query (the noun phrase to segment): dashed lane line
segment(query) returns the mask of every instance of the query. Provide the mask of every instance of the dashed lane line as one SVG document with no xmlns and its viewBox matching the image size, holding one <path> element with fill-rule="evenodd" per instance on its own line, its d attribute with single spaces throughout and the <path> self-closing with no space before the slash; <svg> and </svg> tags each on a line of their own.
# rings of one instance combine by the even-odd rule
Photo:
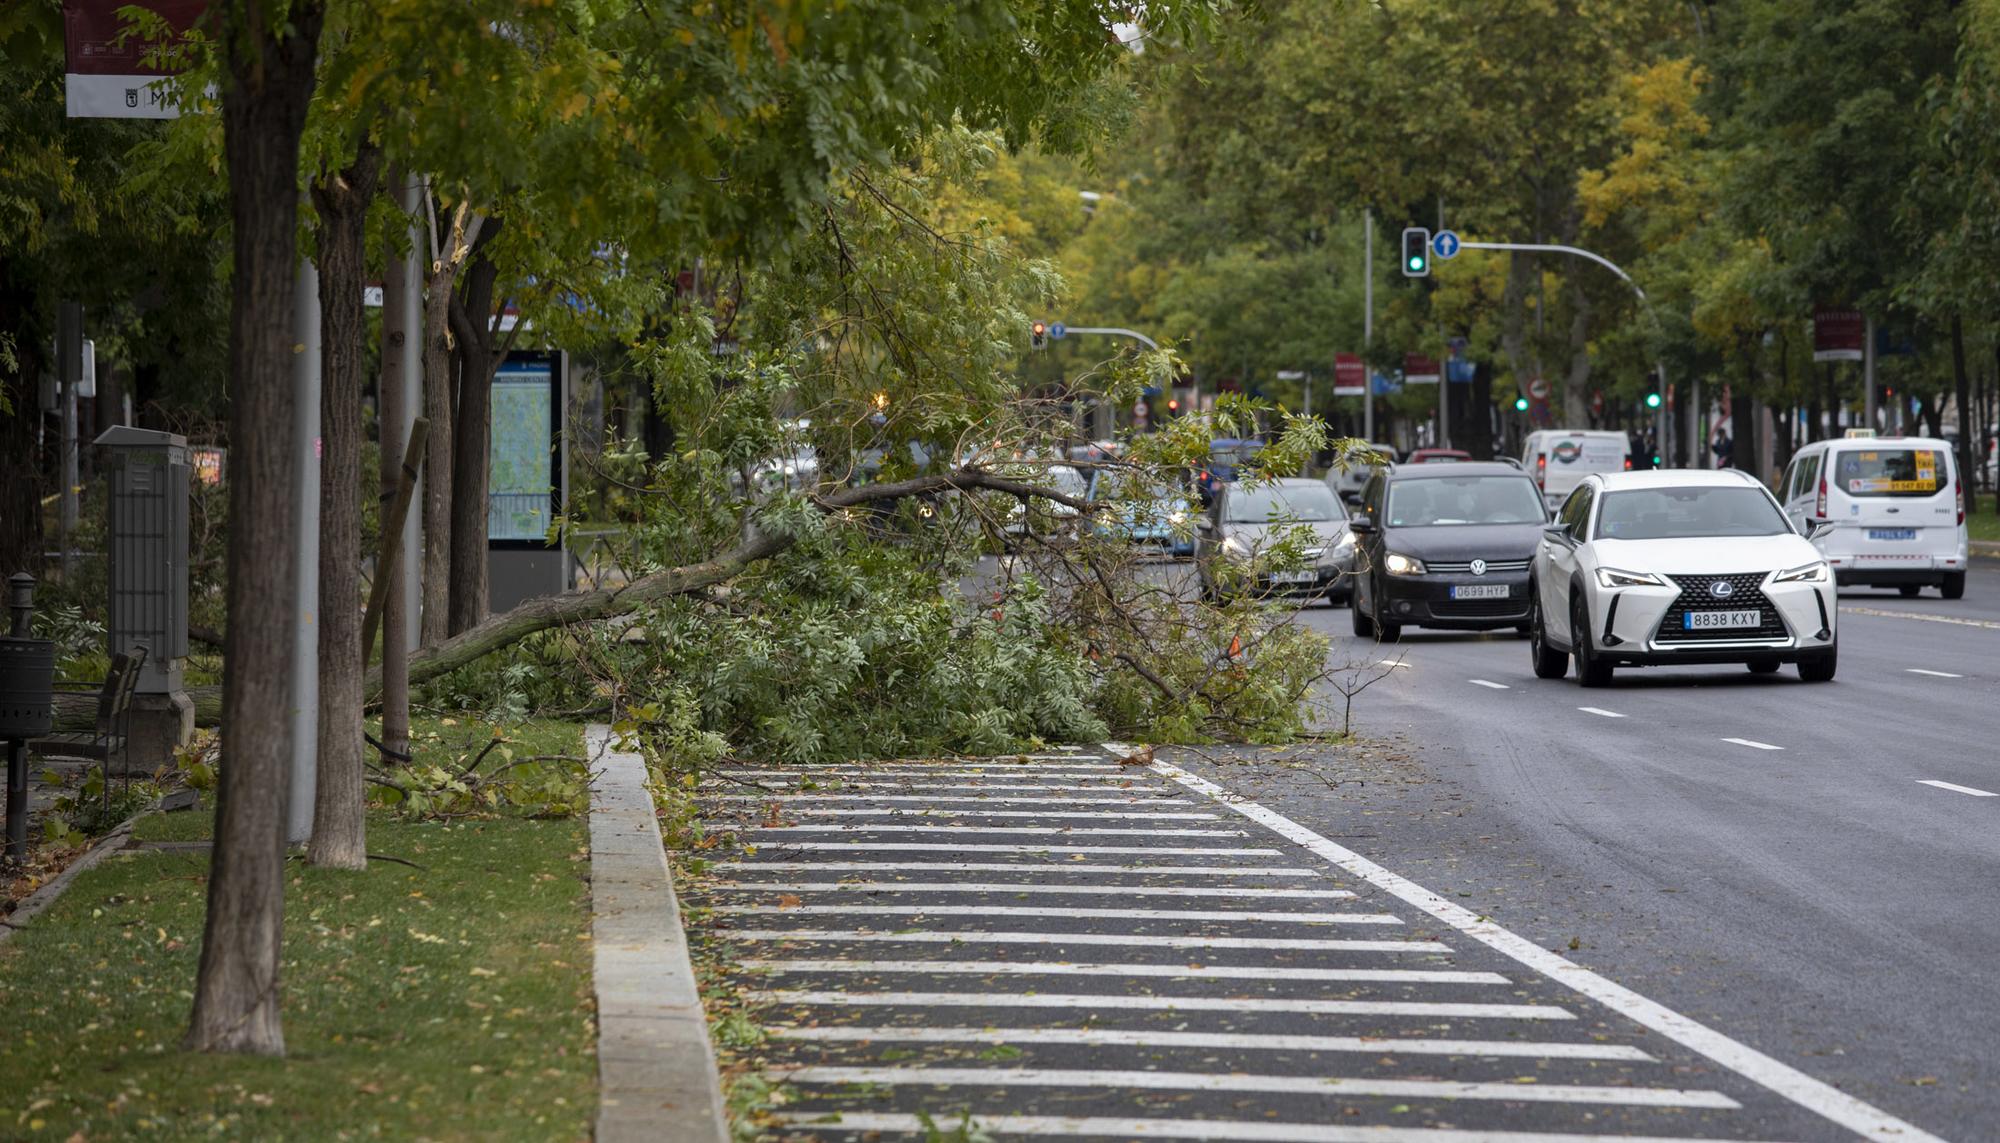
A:
<svg viewBox="0 0 2000 1143">
<path fill-rule="evenodd" d="M 817 1025 L 800 1027 L 776 1026 L 767 1029 L 775 1038 L 824 1042 L 859 1042 L 1177 1048 L 1366 1053 L 1373 1055 L 1429 1055 L 1637 1061 L 1652 1062 L 1654 1058 L 1637 1048 L 1623 1045 L 1507 1040 L 1426 1039 L 1354 1036 L 1035 1027 L 1002 1028 Z"/>
<path fill-rule="evenodd" d="M 929 782 L 917 779 L 894 781 L 855 781 L 843 782 L 829 790 L 903 789 L 908 790 L 1002 792 L 1089 792 L 1100 793 L 1128 790 L 1137 793 L 1161 788 L 1149 782 L 1142 786 L 1125 781 L 1125 785 L 1113 784 L 997 783 Z M 788 793 L 813 791 L 783 791 Z"/>
<path fill-rule="evenodd" d="M 715 863 L 714 869 L 743 870 L 872 872 L 919 871 L 1009 872 L 1018 874 L 1028 872 L 1103 875 L 1138 873 L 1160 875 L 1238 877 L 1314 877 L 1318 871 L 1296 867 L 1151 866 L 1134 864 L 915 862 L 812 862 L 730 861 Z"/>
<path fill-rule="evenodd" d="M 1251 950 L 1378 952 L 1448 952 L 1451 948 L 1441 942 L 1415 939 L 1387 940 L 1325 938 L 1262 938 L 1121 934 L 1020 932 L 1012 931 L 895 930 L 742 929 L 717 931 L 719 936 L 730 941 L 831 943 L 836 942 L 860 942 L 1141 947 L 1192 950 Z"/>
<path fill-rule="evenodd" d="M 1931 622 L 1995 630 L 2000 630 L 2000 622 L 1959 617 L 1880 609 L 1842 604 L 1839 609 L 1842 615 L 1854 614 Z"/>
<path fill-rule="evenodd" d="M 1938 780 L 1923 779 L 1918 782 L 1929 786 L 1976 797 L 2000 797 L 2000 793 L 1992 792 Z"/>
<path fill-rule="evenodd" d="M 805 792 L 784 792 L 764 794 L 701 795 L 702 800 L 755 802 L 794 801 L 918 802 L 934 805 L 940 802 L 965 802 L 977 804 L 1116 805 L 1150 804 L 1155 805 L 1192 805 L 1188 799 L 1157 798 L 1135 792 L 1123 797 L 1026 797 L 970 795 L 949 797 L 927 795 L 828 794 Z"/>
<path fill-rule="evenodd" d="M 858 992 L 842 990 L 754 990 L 745 994 L 752 999 L 773 1004 L 842 1007 L 960 1007 L 1007 1010 L 1028 1008 L 1148 1011 L 1213 1011 L 1237 1013 L 1280 1013 L 1322 1015 L 1431 1017 L 1443 1019 L 1572 1020 L 1576 1017 L 1566 1009 L 1545 1005 L 1464 1003 L 1425 1001 L 1381 1001 L 1239 997 L 1170 997 L 1116 994 L 1065 994 L 1034 992 Z"/>
<path fill-rule="evenodd" d="M 1129 827 L 1015 826 L 992 824 L 964 825 L 908 825 L 865 823 L 825 823 L 827 824 L 751 827 L 744 832 L 758 835 L 839 832 L 947 834 L 981 835 L 987 834 L 1077 836 L 1115 836 L 1240 838 L 1248 836 L 1248 831 L 1239 830 Z"/>
<path fill-rule="evenodd" d="M 1906 668 L 1906 673 L 1911 673 L 1931 677 L 1949 679 L 1961 679 L 1966 677 L 1960 674 L 1920 668 Z"/>
<path fill-rule="evenodd" d="M 992 1069 L 984 1068 L 802 1065 L 769 1067 L 769 1075 L 794 1084 L 816 1085 L 950 1086 L 1121 1089 L 1485 1100 L 1715 1109 L 1736 1109 L 1742 1105 L 1721 1092 L 1684 1089 L 1462 1081 L 1403 1080 L 1360 1077 L 1253 1075 L 1233 1073 L 1060 1069 Z"/>
<path fill-rule="evenodd" d="M 1509 685 L 1478 678 L 1474 678 L 1467 681 L 1473 685 L 1496 690 L 1507 690 L 1512 688 Z"/>
<path fill-rule="evenodd" d="M 1034 883 L 860 881 L 782 882 L 743 882 L 715 881 L 702 884 L 702 892 L 883 893 L 938 893 L 1047 894 L 1190 897 L 1214 897 L 1238 899 L 1351 899 L 1357 895 L 1353 891 L 1336 889 L 1288 889 L 1253 886 L 1208 887 L 1161 886 L 1055 885 Z"/>
<path fill-rule="evenodd" d="M 726 914 L 910 916 L 1010 916 L 1109 919 L 1213 921 L 1242 921 L 1309 924 L 1401 925 L 1402 921 L 1395 914 L 1218 910 L 1166 910 L 1039 906 L 945 905 L 815 905 L 793 904 L 759 905 L 709 905 L 710 912 Z"/>
<path fill-rule="evenodd" d="M 971 1120 L 981 1132 L 997 1136 L 1188 1139 L 1236 1143 L 1606 1143 L 1606 1135 L 1375 1126 L 1196 1119 L 1006 1115 L 975 1115 Z M 822 1112 L 777 1112 L 776 1119 L 793 1129 L 825 1128 L 843 1133 L 896 1133 L 923 1137 L 937 1128 L 928 1117 L 905 1113 L 843 1112 L 831 1120 Z M 1708 1138 L 1617 1135 L 1617 1143 L 1716 1143 Z"/>
<path fill-rule="evenodd" d="M 1221 815 L 1205 812 L 1167 812 L 1108 810 L 1082 812 L 1070 811 L 959 809 L 850 808 L 846 807 L 823 808 L 800 807 L 786 811 L 801 816 L 878 816 L 925 818 L 973 818 L 1089 819 L 1093 820 L 1120 819 L 1190 821 L 1218 821 Z"/>
<path fill-rule="evenodd" d="M 1749 748 L 1767 751 L 1783 751 L 1784 747 L 1755 740 L 1732 737 L 1720 739 L 1725 742 Z"/>
<path fill-rule="evenodd" d="M 1592 706 L 1582 706 L 1577 708 L 1581 712 L 1588 713 L 1602 717 L 1617 719 L 1628 717 L 1618 712 Z"/>
<path fill-rule="evenodd" d="M 873 851 L 1014 854 L 1069 854 L 1282 857 L 1281 851 L 1267 848 L 1243 847 L 1161 847 L 1106 845 L 1073 846 L 1048 843 L 1006 844 L 938 843 L 890 841 L 876 842 L 796 841 L 787 839 L 771 843 L 773 848 L 789 851 L 841 852 Z"/>
<path fill-rule="evenodd" d="M 1871 1140 L 1898 1143 L 1944 1143 L 1940 1138 L 1643 996 L 1491 922 L 1268 808 L 1234 796 L 1221 786 L 1157 759 L 1151 768 L 1267 827 L 1348 873 L 1361 878 L 1486 945 L 1630 1019 L 1750 1079 L 1798 1105 Z"/>
</svg>

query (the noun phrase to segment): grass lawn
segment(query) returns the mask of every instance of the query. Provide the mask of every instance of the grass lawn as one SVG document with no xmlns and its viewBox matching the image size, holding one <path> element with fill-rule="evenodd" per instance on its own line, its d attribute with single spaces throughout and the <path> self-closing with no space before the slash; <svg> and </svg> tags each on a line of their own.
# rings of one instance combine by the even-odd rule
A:
<svg viewBox="0 0 2000 1143">
<path fill-rule="evenodd" d="M 280 1060 L 190 1055 L 177 1047 L 187 1021 L 202 925 L 207 854 L 140 853 L 113 858 L 79 878 L 58 903 L 0 947 L 0 1137 L 57 1140 L 130 1138 L 568 1140 L 589 1138 L 596 1100 L 587 893 L 586 822 L 505 817 L 448 824 L 400 822 L 378 813 L 370 821 L 369 850 L 422 865 L 373 862 L 366 873 L 336 873 L 294 864 L 287 892 L 284 1021 L 288 1056 Z M 145 821 L 142 837 L 190 841 L 207 835 L 208 814 L 182 813 Z M 446 750 L 481 728 L 431 726 Z M 550 731 L 550 741 L 575 752 L 576 727 Z"/>
<path fill-rule="evenodd" d="M 1996 514 L 1995 497 L 1990 495 L 1976 497 L 1978 504 L 1976 511 L 1968 513 L 1967 522 L 1970 538 L 1976 541 L 1987 541 L 2000 542 L 2000 514 Z"/>
</svg>

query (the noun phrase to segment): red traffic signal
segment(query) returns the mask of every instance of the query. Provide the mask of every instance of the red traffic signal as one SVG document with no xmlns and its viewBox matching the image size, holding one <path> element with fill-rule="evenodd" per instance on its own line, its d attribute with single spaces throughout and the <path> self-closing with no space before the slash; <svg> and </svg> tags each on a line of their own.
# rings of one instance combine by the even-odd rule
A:
<svg viewBox="0 0 2000 1143">
<path fill-rule="evenodd" d="M 1033 348 L 1040 349 L 1046 347 L 1048 327 L 1047 323 L 1039 319 L 1031 323 L 1031 343 Z"/>
</svg>

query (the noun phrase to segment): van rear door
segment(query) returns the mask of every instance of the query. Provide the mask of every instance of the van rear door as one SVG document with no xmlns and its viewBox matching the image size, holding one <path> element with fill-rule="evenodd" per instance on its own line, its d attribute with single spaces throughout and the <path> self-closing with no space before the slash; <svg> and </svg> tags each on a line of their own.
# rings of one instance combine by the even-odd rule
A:
<svg viewBox="0 0 2000 1143">
<path fill-rule="evenodd" d="M 1861 556 L 1865 565 L 1894 566 L 1898 557 L 1929 559 L 1957 555 L 1957 485 L 1949 452 L 1941 446 L 1881 441 L 1833 449 L 1825 476 L 1831 494 L 1827 512 L 1847 533 L 1842 546 Z"/>
</svg>

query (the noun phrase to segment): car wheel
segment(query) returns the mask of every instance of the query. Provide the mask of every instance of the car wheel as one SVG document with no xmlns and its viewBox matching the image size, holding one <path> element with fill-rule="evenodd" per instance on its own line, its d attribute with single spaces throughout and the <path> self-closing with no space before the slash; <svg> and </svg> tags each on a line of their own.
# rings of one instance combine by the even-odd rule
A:
<svg viewBox="0 0 2000 1143">
<path fill-rule="evenodd" d="M 1598 658 L 1593 647 L 1593 639 L 1584 605 L 1579 595 L 1572 603 L 1571 629 L 1578 680 L 1582 687 L 1595 688 L 1609 686 L 1613 677 L 1613 665 Z"/>
<path fill-rule="evenodd" d="M 1961 599 L 1964 595 L 1966 580 L 1966 572 L 1956 572 L 1946 573 L 1941 584 L 1941 593 L 1943 598 L 1949 600 Z"/>
<path fill-rule="evenodd" d="M 1915 598 L 1921 593 L 1921 586 L 1914 584 L 1905 584 L 1898 587 L 1899 594 L 1904 598 Z"/>
<path fill-rule="evenodd" d="M 1775 673 L 1781 668 L 1781 663 L 1776 660 L 1752 660 L 1746 664 L 1750 672 L 1754 674 L 1770 674 Z"/>
<path fill-rule="evenodd" d="M 1363 610 L 1358 590 L 1350 596 L 1349 603 L 1353 634 L 1358 637 L 1372 637 L 1375 633 L 1373 619 Z"/>
<path fill-rule="evenodd" d="M 1378 598 L 1375 602 L 1375 608 L 1372 618 L 1376 636 L 1379 642 L 1392 643 L 1399 641 L 1402 630 L 1402 624 L 1384 618 L 1381 610 L 1383 601 Z"/>
<path fill-rule="evenodd" d="M 1800 678 L 1807 682 L 1830 682 L 1835 676 L 1837 664 L 1837 648 L 1829 649 L 1824 656 L 1816 659 L 1801 661 L 1798 665 Z"/>
<path fill-rule="evenodd" d="M 1549 647 L 1546 638 L 1538 594 L 1532 606 L 1529 630 L 1531 662 L 1536 677 L 1543 679 L 1560 679 L 1568 672 L 1569 656 Z"/>
</svg>

